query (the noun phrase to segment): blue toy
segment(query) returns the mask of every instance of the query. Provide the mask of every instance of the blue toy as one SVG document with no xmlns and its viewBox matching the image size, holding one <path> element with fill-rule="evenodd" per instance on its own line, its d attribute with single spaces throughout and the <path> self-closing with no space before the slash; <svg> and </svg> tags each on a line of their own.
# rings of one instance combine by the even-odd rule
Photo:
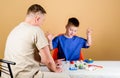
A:
<svg viewBox="0 0 120 78">
<path fill-rule="evenodd" d="M 90 58 L 89 59 L 85 59 L 84 62 L 89 63 L 93 63 L 95 61 Z"/>
</svg>

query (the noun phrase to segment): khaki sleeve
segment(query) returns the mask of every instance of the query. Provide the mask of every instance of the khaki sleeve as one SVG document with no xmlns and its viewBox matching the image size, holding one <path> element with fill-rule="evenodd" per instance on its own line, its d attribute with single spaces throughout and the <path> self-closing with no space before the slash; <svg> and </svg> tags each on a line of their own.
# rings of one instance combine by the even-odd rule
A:
<svg viewBox="0 0 120 78">
<path fill-rule="evenodd" d="M 45 36 L 43 31 L 40 29 L 38 29 L 35 36 L 35 42 L 36 46 L 39 50 L 44 47 L 48 45 L 48 42 Z"/>
</svg>

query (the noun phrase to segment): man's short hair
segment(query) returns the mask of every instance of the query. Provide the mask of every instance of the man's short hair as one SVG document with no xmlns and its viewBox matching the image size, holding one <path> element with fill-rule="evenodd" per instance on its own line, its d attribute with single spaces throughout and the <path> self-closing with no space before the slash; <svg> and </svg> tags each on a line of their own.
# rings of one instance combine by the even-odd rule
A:
<svg viewBox="0 0 120 78">
<path fill-rule="evenodd" d="M 34 4 L 30 6 L 27 11 L 27 14 L 33 13 L 34 14 L 38 12 L 41 12 L 42 14 L 46 14 L 46 13 L 45 9 L 40 5 L 38 4 Z"/>
<path fill-rule="evenodd" d="M 79 27 L 79 22 L 77 18 L 73 17 L 68 19 L 68 24 L 66 25 L 74 25 L 75 27 Z"/>
</svg>

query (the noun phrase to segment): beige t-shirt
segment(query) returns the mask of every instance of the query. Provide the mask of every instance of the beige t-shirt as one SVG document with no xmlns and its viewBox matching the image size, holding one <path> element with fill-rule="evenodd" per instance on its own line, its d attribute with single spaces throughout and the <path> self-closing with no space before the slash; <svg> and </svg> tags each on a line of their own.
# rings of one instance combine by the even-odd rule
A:
<svg viewBox="0 0 120 78">
<path fill-rule="evenodd" d="M 12 70 L 14 77 L 14 78 L 18 77 L 16 78 L 33 78 L 34 74 L 38 71 L 40 66 L 39 67 L 39 62 L 35 61 L 34 57 L 34 53 L 36 50 L 37 49 L 39 50 L 44 47 L 48 45 L 47 39 L 46 39 L 42 30 L 37 26 L 33 26 L 27 23 L 23 22 L 21 23 L 16 27 L 15 27 L 9 35 L 7 39 L 5 51 L 4 59 L 9 60 L 17 63 L 15 64 L 17 65 L 12 66 Z"/>
</svg>

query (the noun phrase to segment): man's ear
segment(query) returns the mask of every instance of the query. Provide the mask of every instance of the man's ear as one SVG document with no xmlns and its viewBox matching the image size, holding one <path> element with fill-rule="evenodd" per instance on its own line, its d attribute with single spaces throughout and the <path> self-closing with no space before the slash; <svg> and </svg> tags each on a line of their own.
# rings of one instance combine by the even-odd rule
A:
<svg viewBox="0 0 120 78">
<path fill-rule="evenodd" d="M 35 16 L 35 23 L 36 23 L 40 20 L 40 16 Z"/>
</svg>

